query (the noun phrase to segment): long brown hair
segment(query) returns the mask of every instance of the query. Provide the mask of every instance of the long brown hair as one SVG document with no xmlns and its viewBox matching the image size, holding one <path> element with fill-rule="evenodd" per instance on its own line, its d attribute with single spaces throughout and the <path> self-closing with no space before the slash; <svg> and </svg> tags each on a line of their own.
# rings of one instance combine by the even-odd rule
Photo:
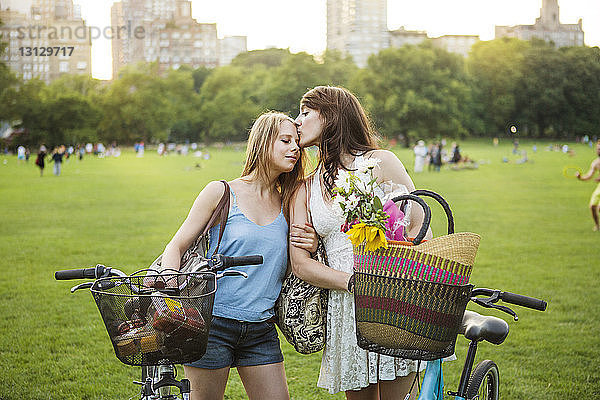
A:
<svg viewBox="0 0 600 400">
<path fill-rule="evenodd" d="M 323 174 L 324 182 L 327 191 L 331 196 L 338 168 L 349 169 L 341 161 L 341 154 L 349 154 L 355 156 L 361 155 L 371 150 L 378 149 L 379 138 L 374 131 L 367 115 L 356 96 L 345 88 L 326 86 L 317 86 L 306 93 L 301 100 L 301 105 L 318 111 L 323 121 L 323 129 L 319 146 L 319 160 L 318 167 L 322 164 L 325 170 Z"/>
<path fill-rule="evenodd" d="M 250 131 L 247 144 L 245 165 L 241 176 L 247 176 L 256 171 L 257 176 L 262 179 L 266 178 L 269 168 L 270 158 L 272 153 L 271 149 L 280 132 L 281 125 L 285 120 L 295 124 L 292 118 L 280 112 L 268 112 L 259 116 L 255 121 Z M 304 150 L 300 150 L 299 157 L 292 171 L 280 174 L 276 181 L 277 188 L 281 196 L 284 215 L 288 219 L 290 206 L 292 195 L 304 179 L 304 170 L 303 163 L 305 156 Z"/>
</svg>

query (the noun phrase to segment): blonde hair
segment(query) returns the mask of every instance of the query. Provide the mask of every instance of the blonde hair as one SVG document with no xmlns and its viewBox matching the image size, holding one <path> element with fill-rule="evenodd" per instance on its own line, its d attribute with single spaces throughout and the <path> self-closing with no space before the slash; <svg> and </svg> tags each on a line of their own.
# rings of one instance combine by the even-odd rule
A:
<svg viewBox="0 0 600 400">
<path fill-rule="evenodd" d="M 266 179 L 270 167 L 272 147 L 280 132 L 281 124 L 286 121 L 294 124 L 293 119 L 283 113 L 277 112 L 268 112 L 259 116 L 255 121 L 250 131 L 247 144 L 245 165 L 243 169 L 242 176 L 247 176 L 254 173 L 261 179 Z M 304 151 L 300 150 L 299 158 L 291 172 L 283 173 L 277 178 L 277 188 L 281 195 L 284 214 L 288 219 L 291 198 L 296 189 L 304 179 L 304 169 L 303 165 L 304 157 Z"/>
</svg>

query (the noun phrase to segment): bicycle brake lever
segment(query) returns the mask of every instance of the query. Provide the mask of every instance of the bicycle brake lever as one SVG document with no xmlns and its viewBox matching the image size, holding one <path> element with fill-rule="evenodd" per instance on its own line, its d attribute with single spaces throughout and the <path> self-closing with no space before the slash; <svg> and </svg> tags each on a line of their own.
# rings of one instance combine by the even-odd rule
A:
<svg viewBox="0 0 600 400">
<path fill-rule="evenodd" d="M 515 311 L 506 306 L 494 304 L 499 298 L 495 296 L 483 299 L 474 297 L 470 299 L 475 303 L 483 307 L 497 309 L 506 313 L 512 316 L 515 321 L 518 321 L 518 316 Z"/>
<path fill-rule="evenodd" d="M 515 311 L 506 306 L 500 305 L 496 305 L 494 304 L 492 308 L 494 308 L 504 312 L 512 316 L 514 320 L 514 321 L 518 321 L 518 316 Z"/>
<path fill-rule="evenodd" d="M 246 278 L 248 277 L 247 273 L 241 271 L 233 270 L 228 270 L 217 274 L 216 277 L 218 279 L 225 276 L 243 276 L 241 277 Z"/>
<path fill-rule="evenodd" d="M 70 289 L 70 292 L 73 293 L 78 290 L 83 289 L 87 289 L 92 287 L 93 286 L 93 282 L 85 282 L 75 286 Z"/>
</svg>

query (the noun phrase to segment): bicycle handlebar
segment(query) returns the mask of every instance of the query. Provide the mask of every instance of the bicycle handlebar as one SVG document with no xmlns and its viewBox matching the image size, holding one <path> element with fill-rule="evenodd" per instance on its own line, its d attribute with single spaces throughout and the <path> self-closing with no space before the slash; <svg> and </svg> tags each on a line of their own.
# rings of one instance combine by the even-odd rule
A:
<svg viewBox="0 0 600 400">
<path fill-rule="evenodd" d="M 507 313 L 513 316 L 515 320 L 519 320 L 517 314 L 511 309 L 505 306 L 495 304 L 500 300 L 509 303 L 541 311 L 545 311 L 547 307 L 547 303 L 545 301 L 535 298 L 508 292 L 503 292 L 499 290 L 495 290 L 484 288 L 476 288 L 471 293 L 471 300 L 477 304 L 484 307 L 497 309 Z M 476 296 L 490 296 L 486 298 L 481 298 Z"/>
<path fill-rule="evenodd" d="M 55 271 L 55 280 L 95 279 L 111 276 L 127 276 L 122 271 L 99 264 L 94 267 Z M 257 255 L 233 257 L 216 254 L 209 261 L 209 271 L 215 272 L 223 270 L 230 267 L 252 265 L 263 264 L 263 258 L 261 255 Z"/>
<path fill-rule="evenodd" d="M 501 292 L 500 297 L 503 301 L 509 303 L 533 309 L 541 311 L 545 311 L 547 307 L 546 301 L 539 299 L 509 292 Z"/>
<path fill-rule="evenodd" d="M 110 269 L 100 264 L 99 263 L 96 267 L 76 269 L 56 271 L 55 274 L 55 280 L 63 280 L 86 279 L 96 279 L 104 275 L 106 271 Z"/>
<path fill-rule="evenodd" d="M 223 264 L 223 268 L 238 266 L 255 265 L 263 263 L 263 257 L 260 255 L 252 255 L 250 256 L 240 256 L 238 257 L 222 256 Z"/>
</svg>

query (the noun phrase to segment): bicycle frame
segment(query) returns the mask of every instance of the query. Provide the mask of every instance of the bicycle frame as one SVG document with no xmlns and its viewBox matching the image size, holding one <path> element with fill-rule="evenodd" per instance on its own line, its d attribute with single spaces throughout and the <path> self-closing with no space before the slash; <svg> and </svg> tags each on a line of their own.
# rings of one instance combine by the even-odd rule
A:
<svg viewBox="0 0 600 400">
<path fill-rule="evenodd" d="M 510 303 L 541 311 L 545 310 L 547 306 L 546 302 L 541 300 L 508 292 L 504 292 L 482 288 L 473 290 L 471 301 L 484 307 L 498 309 L 512 316 L 516 322 L 519 319 L 516 313 L 507 306 L 494 304 L 500 300 Z M 419 395 L 418 400 L 441 400 L 444 395 L 443 391 L 444 385 L 443 380 L 442 363 L 441 359 L 428 362 L 427 367 Z M 478 342 L 485 339 L 482 337 L 478 337 L 470 341 L 460 379 L 458 388 L 456 392 L 448 392 L 449 395 L 454 396 L 454 400 L 472 400 L 467 398 L 467 392 L 470 378 L 472 373 L 478 346 Z M 506 336 L 499 338 L 500 343 L 503 342 Z M 490 296 L 486 298 L 479 298 L 480 295 Z"/>
</svg>

